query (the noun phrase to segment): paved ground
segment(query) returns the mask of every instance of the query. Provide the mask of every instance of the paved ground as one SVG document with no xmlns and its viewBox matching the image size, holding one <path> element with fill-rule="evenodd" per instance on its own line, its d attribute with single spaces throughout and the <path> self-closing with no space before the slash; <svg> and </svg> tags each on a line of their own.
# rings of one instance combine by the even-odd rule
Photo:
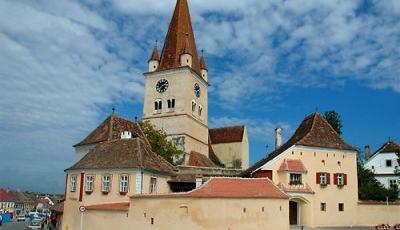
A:
<svg viewBox="0 0 400 230">
<path fill-rule="evenodd" d="M 0 230 L 26 230 L 26 229 L 28 225 L 28 221 L 22 222 L 23 221 L 18 222 L 16 221 L 12 221 L 8 223 L 4 223 L 2 224 L 4 225 L 0 226 Z M 45 225 L 45 228 L 43 229 L 48 229 Z"/>
<path fill-rule="evenodd" d="M 374 230 L 374 228 L 372 227 L 348 227 L 332 228 L 334 227 L 330 228 L 308 228 L 304 227 L 303 230 Z M 302 228 L 300 227 L 291 227 L 291 230 L 302 230 Z"/>
<path fill-rule="evenodd" d="M 0 230 L 25 230 L 27 228 L 28 222 L 17 222 L 13 221 L 8 223 L 3 223 L 3 224 L 0 228 Z"/>
</svg>

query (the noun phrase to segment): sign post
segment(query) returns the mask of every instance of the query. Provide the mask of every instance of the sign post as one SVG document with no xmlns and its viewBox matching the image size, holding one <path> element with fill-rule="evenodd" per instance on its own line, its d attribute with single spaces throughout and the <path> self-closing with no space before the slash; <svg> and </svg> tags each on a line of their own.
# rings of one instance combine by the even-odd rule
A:
<svg viewBox="0 0 400 230">
<path fill-rule="evenodd" d="M 79 210 L 81 213 L 80 229 L 81 230 L 83 230 L 83 215 L 86 209 L 84 206 L 80 206 L 79 209 Z"/>
</svg>

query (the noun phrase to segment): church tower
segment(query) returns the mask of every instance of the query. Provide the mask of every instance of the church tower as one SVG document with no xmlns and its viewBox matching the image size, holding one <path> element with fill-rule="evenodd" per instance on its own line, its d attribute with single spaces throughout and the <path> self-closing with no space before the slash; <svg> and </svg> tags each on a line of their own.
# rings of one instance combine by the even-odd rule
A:
<svg viewBox="0 0 400 230">
<path fill-rule="evenodd" d="M 203 53 L 201 57 L 198 56 L 187 0 L 177 0 L 176 6 L 168 30 L 160 57 L 158 55 L 158 49 L 157 44 L 154 48 L 149 63 L 148 72 L 144 74 L 146 78 L 144 99 L 143 120 L 151 122 L 157 129 L 164 130 L 170 139 L 174 141 L 181 150 L 188 154 L 194 152 L 208 156 L 208 73 Z"/>
</svg>

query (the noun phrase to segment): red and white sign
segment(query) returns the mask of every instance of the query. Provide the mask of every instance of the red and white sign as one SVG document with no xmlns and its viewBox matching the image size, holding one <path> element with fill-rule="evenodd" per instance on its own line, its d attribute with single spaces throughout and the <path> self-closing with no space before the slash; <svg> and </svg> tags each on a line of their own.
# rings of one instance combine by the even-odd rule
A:
<svg viewBox="0 0 400 230">
<path fill-rule="evenodd" d="M 85 212 L 86 208 L 84 206 L 80 206 L 79 209 L 80 212 Z"/>
</svg>

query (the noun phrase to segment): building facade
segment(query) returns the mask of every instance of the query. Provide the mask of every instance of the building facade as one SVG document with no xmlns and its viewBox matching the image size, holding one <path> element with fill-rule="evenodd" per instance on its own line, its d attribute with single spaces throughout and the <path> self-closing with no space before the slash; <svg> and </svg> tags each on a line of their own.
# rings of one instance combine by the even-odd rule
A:
<svg viewBox="0 0 400 230">
<path fill-rule="evenodd" d="M 400 179 L 399 172 L 400 174 L 399 163 L 399 159 L 398 155 L 400 155 L 400 145 L 391 140 L 385 143 L 369 157 L 369 146 L 366 146 L 366 160 L 364 164 L 365 168 L 370 170 L 374 173 L 377 180 L 387 188 L 394 187 L 399 187 L 400 183 Z"/>
</svg>

